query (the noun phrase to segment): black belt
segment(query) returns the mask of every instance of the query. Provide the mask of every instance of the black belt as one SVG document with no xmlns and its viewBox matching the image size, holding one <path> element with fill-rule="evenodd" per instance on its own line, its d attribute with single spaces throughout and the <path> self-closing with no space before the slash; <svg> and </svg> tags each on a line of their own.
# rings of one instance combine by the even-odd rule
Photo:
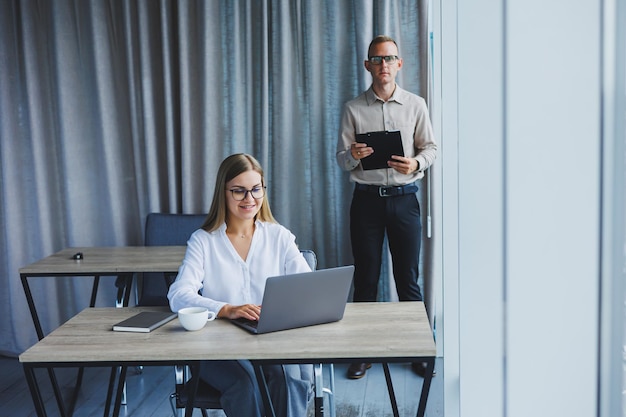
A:
<svg viewBox="0 0 626 417">
<path fill-rule="evenodd" d="M 355 186 L 355 190 L 359 191 L 363 191 L 376 194 L 380 197 L 386 197 L 399 196 L 407 194 L 412 194 L 418 192 L 418 186 L 413 183 L 405 185 L 399 186 L 380 186 L 364 184 L 356 183 Z"/>
</svg>

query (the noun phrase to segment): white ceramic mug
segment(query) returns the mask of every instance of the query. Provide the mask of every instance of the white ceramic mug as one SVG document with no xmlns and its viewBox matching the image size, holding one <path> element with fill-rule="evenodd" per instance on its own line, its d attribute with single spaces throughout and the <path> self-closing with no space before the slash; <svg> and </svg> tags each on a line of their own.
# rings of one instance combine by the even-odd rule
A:
<svg viewBox="0 0 626 417">
<path fill-rule="evenodd" d="M 184 308 L 178 311 L 178 318 L 181 324 L 186 330 L 191 331 L 195 331 L 203 328 L 208 321 L 213 321 L 216 317 L 216 313 L 208 310 L 207 308 L 201 307 L 187 307 L 189 308 Z"/>
</svg>

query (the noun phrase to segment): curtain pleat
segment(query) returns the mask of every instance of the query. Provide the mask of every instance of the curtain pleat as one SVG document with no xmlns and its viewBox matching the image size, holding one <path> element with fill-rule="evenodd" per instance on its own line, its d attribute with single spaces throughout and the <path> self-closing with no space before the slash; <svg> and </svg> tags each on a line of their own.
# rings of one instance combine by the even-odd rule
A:
<svg viewBox="0 0 626 417">
<path fill-rule="evenodd" d="M 142 245 L 145 218 L 149 212 L 206 213 L 210 205 L 217 167 L 225 156 L 239 151 L 256 155 L 266 171 L 271 206 L 276 218 L 297 236 L 299 246 L 316 251 L 320 268 L 352 263 L 348 225 L 352 186 L 335 161 L 335 150 L 342 105 L 368 87 L 372 79 L 362 66 L 371 38 L 386 33 L 397 39 L 405 64 L 397 80 L 402 87 L 424 96 L 427 83 L 426 0 L 377 1 L 373 0 L 208 0 L 204 1 L 148 0 L 79 0 L 31 1 L 7 0 L 0 3 L 0 218 L 4 227 L 0 239 L 0 313 L 7 318 L 0 323 L 0 354 L 17 355 L 37 340 L 19 278 L 19 268 L 69 246 Z M 89 304 L 90 279 L 65 277 L 57 279 L 37 278 L 30 283 L 45 333 L 50 331 Z M 102 280 L 96 305 L 113 306 L 115 290 L 112 277 Z M 384 278 L 381 299 L 394 298 Z"/>
</svg>

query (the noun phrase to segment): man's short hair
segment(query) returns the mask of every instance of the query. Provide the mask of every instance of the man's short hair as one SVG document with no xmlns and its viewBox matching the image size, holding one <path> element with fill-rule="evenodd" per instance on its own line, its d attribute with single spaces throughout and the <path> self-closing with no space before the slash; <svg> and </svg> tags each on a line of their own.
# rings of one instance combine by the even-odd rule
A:
<svg viewBox="0 0 626 417">
<path fill-rule="evenodd" d="M 390 42 L 394 43 L 397 49 L 399 47 L 398 46 L 396 42 L 392 37 L 385 35 L 379 35 L 374 38 L 370 43 L 369 47 L 368 48 L 368 59 L 370 55 L 370 52 L 373 46 L 381 43 Z"/>
</svg>

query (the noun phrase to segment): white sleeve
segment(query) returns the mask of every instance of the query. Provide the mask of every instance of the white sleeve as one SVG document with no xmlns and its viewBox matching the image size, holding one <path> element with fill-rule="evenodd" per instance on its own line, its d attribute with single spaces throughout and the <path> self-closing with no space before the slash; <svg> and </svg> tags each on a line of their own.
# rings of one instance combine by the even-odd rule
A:
<svg viewBox="0 0 626 417">
<path fill-rule="evenodd" d="M 200 289 L 203 287 L 203 283 L 205 276 L 205 251 L 209 250 L 206 246 L 198 233 L 194 233 L 187 244 L 187 248 L 183 262 L 179 269 L 177 277 L 175 281 L 170 287 L 168 293 L 168 297 L 171 310 L 175 312 L 183 308 L 193 306 L 205 307 L 216 313 L 227 303 L 208 298 L 199 294 Z"/>
</svg>

